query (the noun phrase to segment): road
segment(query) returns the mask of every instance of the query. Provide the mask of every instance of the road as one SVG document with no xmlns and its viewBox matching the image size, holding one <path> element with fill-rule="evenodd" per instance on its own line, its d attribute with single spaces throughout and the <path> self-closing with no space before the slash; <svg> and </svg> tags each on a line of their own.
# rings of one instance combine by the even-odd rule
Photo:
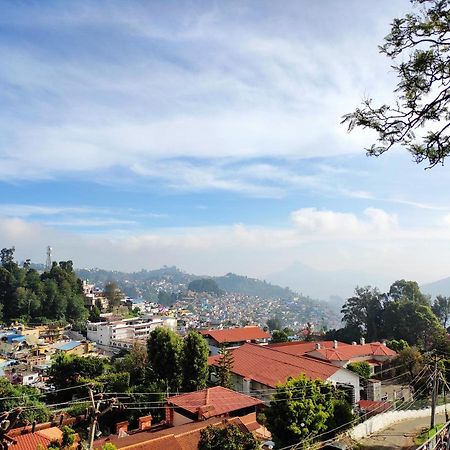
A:
<svg viewBox="0 0 450 450">
<path fill-rule="evenodd" d="M 417 447 L 414 443 L 414 438 L 425 428 L 429 427 L 430 421 L 429 417 L 415 419 L 402 421 L 382 430 L 375 434 L 358 442 L 361 446 L 361 450 L 386 450 L 390 449 L 395 450 L 409 450 L 414 449 Z M 436 416 L 436 423 L 445 423 L 445 414 L 440 414 Z"/>
</svg>

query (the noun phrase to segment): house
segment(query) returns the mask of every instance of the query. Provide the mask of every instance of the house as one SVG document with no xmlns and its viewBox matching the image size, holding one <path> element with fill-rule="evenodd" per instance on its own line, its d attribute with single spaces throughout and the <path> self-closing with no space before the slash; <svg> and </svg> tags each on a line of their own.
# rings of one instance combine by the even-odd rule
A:
<svg viewBox="0 0 450 450">
<path fill-rule="evenodd" d="M 229 424 L 234 424 L 240 428 L 242 432 L 252 432 L 258 439 L 266 439 L 267 436 L 259 433 L 260 426 L 256 420 L 256 414 L 252 413 L 244 416 L 229 418 L 221 418 L 215 417 L 202 421 L 192 422 L 177 426 L 163 428 L 157 425 L 153 428 L 146 418 L 141 422 L 139 419 L 139 430 L 128 430 L 128 423 L 124 422 L 117 424 L 116 434 L 94 441 L 94 450 L 100 450 L 107 443 L 113 444 L 117 449 L 148 450 L 198 450 L 201 430 L 205 429 L 210 425 L 219 427 L 223 427 Z"/>
<path fill-rule="evenodd" d="M 255 412 L 258 407 L 264 407 L 264 402 L 249 396 L 220 386 L 217 386 L 193 392 L 179 395 L 167 398 L 166 418 L 166 422 L 174 426 L 195 421 L 204 420 L 214 417 L 220 417 L 225 416 L 229 417 L 242 416 Z"/>
<path fill-rule="evenodd" d="M 208 342 L 211 357 L 218 354 L 221 346 L 225 346 L 231 348 L 237 347 L 245 343 L 266 344 L 270 338 L 270 334 L 266 332 L 259 327 L 255 326 L 248 326 L 239 328 L 219 329 L 204 330 L 200 332 Z"/>
<path fill-rule="evenodd" d="M 87 338 L 92 341 L 107 347 L 123 348 L 127 349 L 131 348 L 136 340 L 146 340 L 152 331 L 158 327 L 167 327 L 175 332 L 177 325 L 177 319 L 173 317 L 161 316 L 144 316 L 127 319 L 115 320 L 111 320 L 104 322 L 87 322 Z"/>
<path fill-rule="evenodd" d="M 363 337 L 358 345 L 356 342 L 349 344 L 335 341 L 302 342 L 282 343 L 268 345 L 272 348 L 284 353 L 297 356 L 301 355 L 324 361 L 339 367 L 345 367 L 350 363 L 364 361 L 368 362 L 372 369 L 372 373 L 376 373 L 379 369 L 381 372 L 383 364 L 388 363 L 397 356 L 396 352 L 387 347 L 384 343 L 376 342 L 366 344 Z"/>
<path fill-rule="evenodd" d="M 10 355 L 14 356 L 15 353 L 31 346 L 27 343 L 27 337 L 14 331 L 8 331 L 0 334 L 0 354 L 6 356 Z"/>
<path fill-rule="evenodd" d="M 275 348 L 247 343 L 231 351 L 233 356 L 232 379 L 235 390 L 249 394 L 257 395 L 265 401 L 269 401 L 274 388 L 279 384 L 285 382 L 290 377 L 297 377 L 302 374 L 311 379 L 318 379 L 331 383 L 335 386 L 347 390 L 355 405 L 360 400 L 360 387 L 359 376 L 350 370 L 316 359 L 302 355 L 294 355 L 282 352 Z M 209 357 L 208 362 L 211 366 L 218 366 L 221 355 Z M 214 380 L 214 373 L 211 378 Z"/>
<path fill-rule="evenodd" d="M 85 354 L 90 353 L 94 351 L 94 346 L 92 342 L 70 340 L 66 342 L 57 344 L 55 347 L 56 353 L 62 353 L 81 356 Z"/>
<path fill-rule="evenodd" d="M 20 434 L 11 438 L 15 441 L 10 444 L 8 448 L 11 450 L 33 450 L 41 448 L 46 450 L 50 445 L 50 444 L 56 441 L 61 443 L 62 437 L 62 432 L 60 428 L 54 426 L 52 427 L 24 434 Z"/>
</svg>

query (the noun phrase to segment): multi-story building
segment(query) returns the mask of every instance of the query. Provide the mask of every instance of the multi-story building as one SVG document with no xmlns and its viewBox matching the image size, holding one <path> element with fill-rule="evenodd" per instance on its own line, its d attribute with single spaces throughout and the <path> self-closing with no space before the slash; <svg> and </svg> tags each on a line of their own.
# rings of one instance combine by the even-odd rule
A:
<svg viewBox="0 0 450 450">
<path fill-rule="evenodd" d="M 177 325 L 177 321 L 175 317 L 155 316 L 143 316 L 141 317 L 118 320 L 112 320 L 105 322 L 88 322 L 87 327 L 87 338 L 103 346 L 121 348 L 131 348 L 134 342 L 147 339 L 151 332 L 158 327 L 167 327 L 175 332 Z"/>
</svg>

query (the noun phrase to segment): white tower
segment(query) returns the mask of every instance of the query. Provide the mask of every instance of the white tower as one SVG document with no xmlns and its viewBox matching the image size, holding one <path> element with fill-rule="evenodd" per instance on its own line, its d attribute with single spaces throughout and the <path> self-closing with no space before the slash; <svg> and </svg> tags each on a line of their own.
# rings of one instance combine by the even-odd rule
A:
<svg viewBox="0 0 450 450">
<path fill-rule="evenodd" d="M 46 270 L 50 270 L 52 266 L 52 261 L 51 256 L 52 248 L 49 246 L 47 246 L 47 251 L 46 264 L 45 266 Z"/>
</svg>

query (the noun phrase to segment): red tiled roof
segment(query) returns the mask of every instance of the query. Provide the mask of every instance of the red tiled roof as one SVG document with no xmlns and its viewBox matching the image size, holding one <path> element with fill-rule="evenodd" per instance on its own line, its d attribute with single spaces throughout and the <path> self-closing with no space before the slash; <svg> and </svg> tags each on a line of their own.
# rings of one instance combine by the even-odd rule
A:
<svg viewBox="0 0 450 450">
<path fill-rule="evenodd" d="M 266 339 L 270 338 L 270 334 L 266 332 L 259 327 L 255 326 L 245 326 L 247 327 L 225 329 L 221 330 L 217 329 L 205 330 L 199 332 L 205 336 L 209 336 L 219 343 L 231 343 L 236 342 L 249 341 L 259 339 Z"/>
<path fill-rule="evenodd" d="M 385 402 L 368 400 L 360 400 L 359 405 L 359 407 L 363 410 L 367 412 L 376 412 L 377 414 L 383 412 L 387 410 L 393 405 L 389 402 Z"/>
<path fill-rule="evenodd" d="M 196 392 L 188 393 L 168 398 L 167 403 L 178 407 L 195 414 L 199 411 L 200 408 L 204 409 L 203 417 L 207 418 L 221 415 L 245 408 L 252 407 L 263 404 L 263 402 L 247 395 L 239 393 L 220 386 L 200 390 Z"/>
<path fill-rule="evenodd" d="M 330 361 L 347 361 L 353 358 L 368 356 L 384 356 L 393 357 L 398 354 L 380 342 L 375 342 L 361 345 L 347 345 L 339 347 L 335 349 L 330 349 L 326 348 L 309 352 L 312 356 L 319 354 L 321 358 Z"/>
<path fill-rule="evenodd" d="M 281 352 L 290 354 L 295 355 L 303 355 L 311 351 L 315 350 L 316 344 L 320 344 L 321 348 L 325 348 L 329 349 L 333 348 L 334 341 L 305 342 L 303 341 L 301 342 L 292 342 L 269 344 L 268 346 L 277 350 Z M 338 349 L 342 346 L 351 346 L 349 344 L 338 342 Z"/>
<path fill-rule="evenodd" d="M 13 438 L 16 442 L 15 444 L 11 444 L 9 448 L 12 450 L 36 450 L 40 444 L 44 448 L 48 448 L 49 444 L 53 441 L 61 439 L 62 433 L 60 429 L 56 427 L 51 428 L 53 429 L 39 431 L 32 433 L 28 433 L 21 435 L 14 436 Z M 53 431 L 49 434 L 48 430 L 52 430 Z"/>
<path fill-rule="evenodd" d="M 290 377 L 296 377 L 303 373 L 309 378 L 316 379 L 326 380 L 339 370 L 340 368 L 321 361 L 306 357 L 287 354 L 276 350 L 267 346 L 261 346 L 247 343 L 240 347 L 232 350 L 233 358 L 233 372 L 243 377 L 248 378 L 267 386 L 274 387 L 278 384 L 284 382 Z M 217 365 L 220 355 L 213 357 L 209 357 L 208 362 L 213 365 Z"/>
<path fill-rule="evenodd" d="M 110 442 L 120 449 L 147 450 L 197 450 L 201 430 L 210 425 L 217 426 L 224 426 L 231 423 L 235 424 L 245 431 L 249 431 L 249 427 L 253 428 L 253 421 L 248 418 L 248 416 L 254 417 L 255 414 L 242 417 L 242 421 L 239 417 L 229 419 L 211 418 L 207 420 L 198 422 L 192 422 L 182 425 L 174 427 L 170 427 L 163 430 L 157 431 L 148 430 L 134 433 L 127 436 L 121 437 L 114 435 L 107 438 L 99 439 L 94 442 L 94 449 L 99 450 L 106 442 Z"/>
</svg>

